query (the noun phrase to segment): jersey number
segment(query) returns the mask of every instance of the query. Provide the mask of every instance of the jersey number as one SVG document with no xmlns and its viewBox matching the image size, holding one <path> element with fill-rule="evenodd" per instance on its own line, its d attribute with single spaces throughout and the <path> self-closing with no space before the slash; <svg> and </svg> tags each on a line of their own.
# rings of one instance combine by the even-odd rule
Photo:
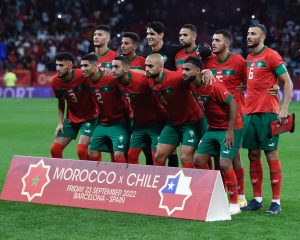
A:
<svg viewBox="0 0 300 240">
<path fill-rule="evenodd" d="M 248 79 L 253 79 L 253 78 L 254 72 L 253 74 L 254 70 L 254 67 L 250 67 L 248 77 Z"/>
</svg>

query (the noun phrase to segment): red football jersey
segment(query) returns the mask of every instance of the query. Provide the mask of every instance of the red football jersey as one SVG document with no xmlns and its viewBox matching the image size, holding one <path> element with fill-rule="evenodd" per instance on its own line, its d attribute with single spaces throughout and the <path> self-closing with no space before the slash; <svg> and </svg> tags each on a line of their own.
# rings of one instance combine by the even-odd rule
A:
<svg viewBox="0 0 300 240">
<path fill-rule="evenodd" d="M 110 75 L 105 77 L 102 71 L 100 77 L 98 81 L 94 82 L 89 78 L 86 78 L 87 85 L 88 89 L 92 92 L 97 102 L 100 111 L 99 118 L 99 122 L 106 123 L 111 123 L 118 122 L 124 120 L 129 116 L 126 110 L 126 104 L 124 99 L 119 88 L 116 80 Z"/>
<path fill-rule="evenodd" d="M 125 86 L 119 83 L 121 91 L 130 99 L 130 104 L 132 108 L 135 120 L 138 125 L 143 126 L 162 120 L 162 111 L 161 106 L 153 94 L 148 84 L 146 76 L 138 73 L 133 72 L 129 72 L 129 84 Z"/>
<path fill-rule="evenodd" d="M 130 58 L 130 68 L 132 69 L 136 69 L 145 70 L 145 58 L 139 55 L 135 55 L 131 60 Z"/>
<path fill-rule="evenodd" d="M 74 123 L 82 123 L 89 120 L 96 118 L 98 114 L 98 110 L 96 102 L 94 100 L 93 96 L 87 89 L 85 85 L 85 79 L 81 70 L 79 69 L 74 69 L 72 73 L 73 73 L 73 78 L 69 81 L 56 75 L 52 79 L 52 86 L 54 93 L 57 98 L 62 98 L 66 100 L 67 104 L 67 110 L 66 117 L 69 122 Z"/>
<path fill-rule="evenodd" d="M 227 130 L 229 121 L 229 102 L 232 100 L 233 96 L 229 91 L 224 85 L 224 84 L 217 80 L 217 82 L 213 81 L 211 85 L 203 86 L 197 88 L 196 93 L 199 101 L 203 107 L 204 113 L 207 119 L 208 124 L 210 129 L 214 129 Z M 242 116 L 237 114 L 237 118 L 236 119 L 234 128 L 237 129 L 242 128 Z"/>
<path fill-rule="evenodd" d="M 184 62 L 187 58 L 191 56 L 198 57 L 197 52 L 196 54 L 197 48 L 196 46 L 191 52 L 186 52 L 185 49 L 180 50 L 175 56 L 175 60 L 176 68 L 177 72 L 179 70 L 182 70 Z"/>
<path fill-rule="evenodd" d="M 245 114 L 258 113 L 275 113 L 279 114 L 279 97 L 271 95 L 267 93 L 267 89 L 272 88 L 274 84 L 278 84 L 278 79 L 276 78 L 287 71 L 282 58 L 276 51 L 268 47 L 264 46 L 257 54 L 251 53 L 247 56 L 247 90 L 245 110 Z"/>
<path fill-rule="evenodd" d="M 243 57 L 237 54 L 229 52 L 227 56 L 223 61 L 219 61 L 216 55 L 212 55 L 209 59 L 205 64 L 205 68 L 210 69 L 215 77 L 223 83 L 226 87 L 233 95 L 238 105 L 238 114 L 242 114 L 245 104 L 245 98 L 244 94 L 237 91 L 236 87 L 246 80 L 246 62 Z"/>
<path fill-rule="evenodd" d="M 120 55 L 115 51 L 108 48 L 102 55 L 98 55 L 98 67 L 101 68 L 101 67 L 104 68 L 112 68 L 112 61 L 113 61 L 115 57 L 116 57 Z"/>
<path fill-rule="evenodd" d="M 198 121 L 203 115 L 200 107 L 196 100 L 193 96 L 190 90 L 189 86 L 190 84 L 185 82 L 181 72 L 164 71 L 160 83 L 155 83 L 153 79 L 148 79 L 149 85 L 153 92 L 161 102 L 167 113 L 167 119 L 171 124 L 178 125 L 186 123 Z"/>
</svg>

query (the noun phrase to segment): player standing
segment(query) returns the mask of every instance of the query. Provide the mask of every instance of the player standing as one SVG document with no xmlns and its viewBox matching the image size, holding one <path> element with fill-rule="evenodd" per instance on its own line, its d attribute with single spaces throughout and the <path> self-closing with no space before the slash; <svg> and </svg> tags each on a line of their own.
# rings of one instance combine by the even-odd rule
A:
<svg viewBox="0 0 300 240">
<path fill-rule="evenodd" d="M 248 155 L 250 162 L 250 175 L 254 197 L 248 205 L 241 210 L 252 211 L 263 208 L 262 190 L 263 170 L 261 158 L 261 151 L 263 149 L 269 166 L 272 191 L 272 201 L 270 207 L 265 213 L 268 214 L 281 214 L 280 194 L 282 179 L 281 165 L 278 156 L 278 145 L 279 135 L 269 138 L 269 124 L 273 121 L 279 118 L 280 121 L 284 121 L 288 114 L 288 107 L 291 97 L 293 85 L 282 58 L 276 51 L 264 45 L 264 43 L 267 33 L 265 26 L 261 24 L 254 24 L 249 27 L 247 35 L 247 43 L 248 47 L 252 48 L 252 52 L 247 55 L 247 92 L 245 108 L 245 129 L 243 141 L 243 147 L 248 149 Z M 268 89 L 277 84 L 278 79 L 284 83 L 284 96 L 281 109 L 279 111 L 279 96 L 268 94 Z"/>
<path fill-rule="evenodd" d="M 224 84 L 229 91 L 234 97 L 237 104 L 237 114 L 242 118 L 242 109 L 244 108 L 245 100 L 244 94 L 240 90 L 246 81 L 246 62 L 243 57 L 230 51 L 231 39 L 231 35 L 229 31 L 223 30 L 219 30 L 214 33 L 212 40 L 212 50 L 214 54 L 209 59 L 206 63 L 205 67 L 211 70 L 216 78 Z M 245 198 L 244 185 L 244 169 L 240 157 L 240 149 L 242 141 L 243 131 L 243 124 L 241 120 L 235 130 L 238 139 L 236 139 L 237 143 L 238 143 L 237 150 L 235 157 L 233 161 L 233 167 L 237 178 L 238 184 L 238 198 L 239 206 L 243 207 L 247 205 L 247 202 Z"/>
<path fill-rule="evenodd" d="M 65 147 L 70 143 L 73 138 L 75 140 L 80 130 L 80 137 L 77 146 L 77 152 L 79 159 L 88 159 L 88 148 L 95 124 L 96 124 L 96 118 L 98 114 L 98 110 L 97 105 L 93 98 L 92 94 L 86 90 L 84 77 L 80 69 L 73 69 L 74 61 L 74 57 L 69 53 L 63 52 L 65 53 L 58 53 L 55 58 L 57 74 L 52 78 L 52 86 L 55 95 L 58 100 L 58 125 L 55 131 L 55 140 L 51 147 L 51 154 L 53 158 L 63 158 L 62 153 Z M 64 120 L 65 107 L 67 112 Z"/>
<path fill-rule="evenodd" d="M 111 68 L 111 64 L 113 59 L 120 54 L 113 50 L 108 47 L 108 44 L 110 40 L 111 32 L 111 28 L 107 25 L 99 25 L 94 29 L 93 40 L 94 46 L 95 50 L 94 50 L 96 55 L 98 56 L 99 67 L 104 68 Z"/>
</svg>

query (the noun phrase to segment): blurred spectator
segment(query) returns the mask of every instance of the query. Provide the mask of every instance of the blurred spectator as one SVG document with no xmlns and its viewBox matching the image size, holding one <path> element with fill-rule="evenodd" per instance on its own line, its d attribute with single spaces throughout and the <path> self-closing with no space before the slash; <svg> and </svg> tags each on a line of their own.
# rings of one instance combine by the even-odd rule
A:
<svg viewBox="0 0 300 240">
<path fill-rule="evenodd" d="M 16 85 L 17 77 L 15 73 L 13 72 L 12 71 L 11 67 L 8 67 L 5 71 L 4 77 L 3 77 L 6 87 L 14 87 Z"/>
</svg>

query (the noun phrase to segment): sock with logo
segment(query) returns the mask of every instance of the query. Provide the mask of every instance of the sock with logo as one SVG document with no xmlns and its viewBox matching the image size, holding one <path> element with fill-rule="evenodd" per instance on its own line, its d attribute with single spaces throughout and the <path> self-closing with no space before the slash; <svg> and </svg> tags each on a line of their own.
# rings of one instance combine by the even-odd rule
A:
<svg viewBox="0 0 300 240">
<path fill-rule="evenodd" d="M 64 146 L 56 142 L 54 142 L 51 147 L 50 149 L 52 157 L 53 158 L 63 158 L 62 153 L 64 149 Z"/>
<path fill-rule="evenodd" d="M 263 173 L 263 167 L 261 159 L 253 161 L 250 161 L 250 177 L 253 190 L 254 198 L 257 197 L 261 197 L 262 195 L 262 191 Z"/>
<path fill-rule="evenodd" d="M 171 167 L 178 167 L 178 158 L 177 154 L 172 154 L 168 156 L 168 166 Z"/>
<path fill-rule="evenodd" d="M 225 181 L 225 183 L 229 197 L 230 203 L 235 204 L 239 203 L 238 202 L 238 196 L 237 181 L 235 173 L 233 169 L 229 169 L 224 171 L 223 170 Z"/>
<path fill-rule="evenodd" d="M 239 168 L 241 169 L 234 169 L 234 171 L 236 175 L 238 186 L 238 194 L 241 195 L 245 195 L 244 188 L 244 168 Z"/>
<path fill-rule="evenodd" d="M 77 154 L 80 160 L 88 160 L 88 145 L 86 144 L 77 144 Z"/>
<path fill-rule="evenodd" d="M 272 191 L 272 195 L 273 195 L 272 199 L 280 199 L 280 195 L 282 179 L 282 170 L 281 165 L 279 159 L 275 159 L 277 160 L 272 160 L 268 161 L 269 166 L 270 170 L 270 176 Z"/>
<path fill-rule="evenodd" d="M 140 152 L 143 150 L 139 148 L 130 148 L 128 152 L 128 163 L 134 164 L 138 164 L 139 162 L 139 158 Z"/>
</svg>

